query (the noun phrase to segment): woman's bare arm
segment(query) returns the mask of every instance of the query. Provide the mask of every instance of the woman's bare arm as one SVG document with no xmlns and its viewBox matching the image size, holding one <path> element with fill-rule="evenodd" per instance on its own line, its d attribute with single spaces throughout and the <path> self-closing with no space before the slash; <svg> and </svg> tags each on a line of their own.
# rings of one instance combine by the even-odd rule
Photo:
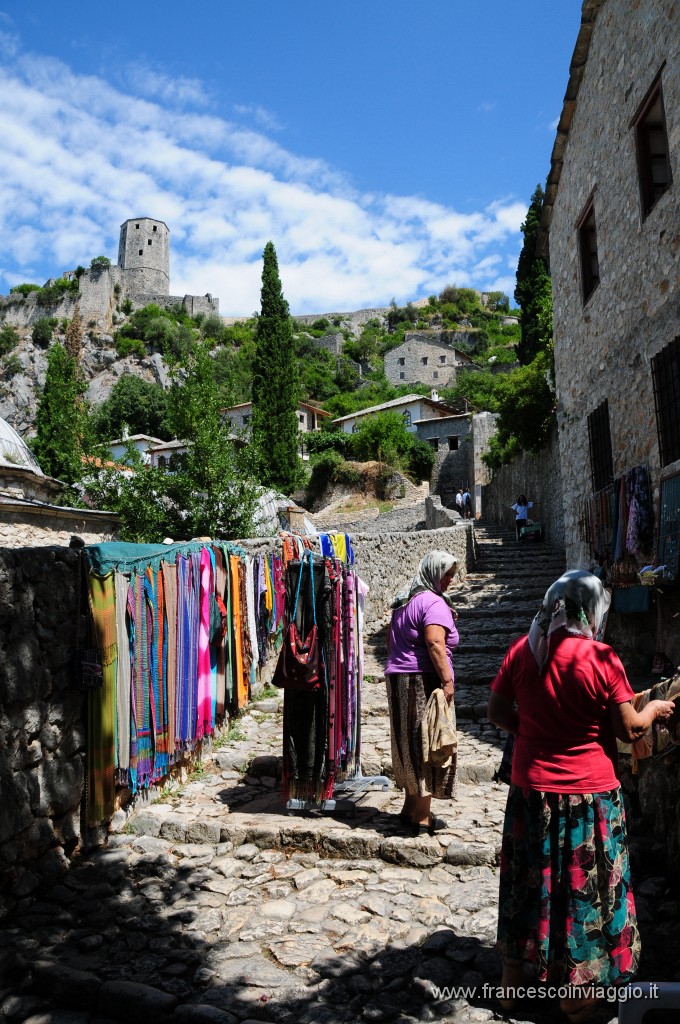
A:
<svg viewBox="0 0 680 1024">
<path fill-rule="evenodd" d="M 494 692 L 492 692 L 489 698 L 487 712 L 488 719 L 495 725 L 501 729 L 514 735 L 518 734 L 519 728 L 519 717 L 511 699 Z"/>
<path fill-rule="evenodd" d="M 609 705 L 609 712 L 611 725 L 616 737 L 623 742 L 630 743 L 640 738 L 657 718 L 668 719 L 676 709 L 673 701 L 653 700 L 644 707 L 641 712 L 637 712 L 630 702 Z"/>
<path fill-rule="evenodd" d="M 449 660 L 446 645 L 446 629 L 440 625 L 426 625 L 424 631 L 425 641 L 430 659 L 442 685 L 445 695 L 449 700 L 453 697 L 454 685 L 451 664 Z"/>
</svg>

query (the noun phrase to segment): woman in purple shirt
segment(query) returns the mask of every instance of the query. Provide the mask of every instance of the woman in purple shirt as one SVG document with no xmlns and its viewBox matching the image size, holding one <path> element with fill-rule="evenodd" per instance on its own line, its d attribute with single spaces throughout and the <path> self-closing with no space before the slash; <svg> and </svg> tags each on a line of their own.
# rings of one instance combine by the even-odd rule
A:
<svg viewBox="0 0 680 1024">
<path fill-rule="evenodd" d="M 421 724 L 429 697 L 440 685 L 453 713 L 454 677 L 452 656 L 459 639 L 452 608 L 445 594 L 456 573 L 457 560 L 447 552 L 434 550 L 425 555 L 411 584 L 398 594 L 394 602 L 388 638 L 388 657 L 385 672 L 390 723 L 393 770 L 396 786 L 406 792 L 400 819 L 411 827 L 414 835 L 431 834 L 447 827 L 445 821 L 430 814 L 431 799 L 450 799 L 455 795 L 456 773 L 456 756 L 446 769 L 422 762 Z"/>
</svg>

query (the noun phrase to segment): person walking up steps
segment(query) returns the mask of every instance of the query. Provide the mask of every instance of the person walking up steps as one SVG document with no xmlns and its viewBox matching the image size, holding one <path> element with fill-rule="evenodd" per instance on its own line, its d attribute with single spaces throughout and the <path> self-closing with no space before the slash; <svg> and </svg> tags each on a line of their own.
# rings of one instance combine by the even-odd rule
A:
<svg viewBox="0 0 680 1024">
<path fill-rule="evenodd" d="M 528 500 L 524 494 L 521 494 L 511 508 L 515 513 L 516 537 L 519 542 L 521 528 L 527 525 L 529 509 L 533 508 L 533 502 Z"/>
</svg>

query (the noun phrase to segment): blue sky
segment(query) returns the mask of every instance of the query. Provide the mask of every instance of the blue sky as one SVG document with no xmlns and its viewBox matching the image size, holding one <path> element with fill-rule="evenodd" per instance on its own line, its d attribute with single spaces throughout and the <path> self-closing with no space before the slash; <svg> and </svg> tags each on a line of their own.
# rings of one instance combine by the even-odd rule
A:
<svg viewBox="0 0 680 1024">
<path fill-rule="evenodd" d="M 512 293 L 521 237 L 519 229 L 536 182 L 544 182 L 580 18 L 579 0 L 368 0 L 196 0 L 195 4 L 121 0 L 114 5 L 72 0 L 68 3 L 0 2 L 0 295 L 22 281 L 41 282 L 103 253 L 116 261 L 119 225 L 129 217 L 150 216 L 167 222 L 171 239 L 171 293 L 216 294 L 223 315 L 246 315 L 258 308 L 262 249 L 269 239 L 276 245 L 284 292 L 294 313 L 345 310 L 425 298 L 449 283 Z"/>
</svg>

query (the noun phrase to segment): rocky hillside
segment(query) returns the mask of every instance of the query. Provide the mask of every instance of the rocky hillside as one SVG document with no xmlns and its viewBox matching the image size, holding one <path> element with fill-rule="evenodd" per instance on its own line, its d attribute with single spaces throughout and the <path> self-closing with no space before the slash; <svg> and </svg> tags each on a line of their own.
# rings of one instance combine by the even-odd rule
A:
<svg viewBox="0 0 680 1024">
<path fill-rule="evenodd" d="M 20 329 L 21 341 L 0 364 L 0 417 L 6 420 L 24 437 L 33 432 L 39 394 L 44 385 L 47 363 L 47 349 L 32 343 L 30 329 Z M 160 354 L 156 353 L 142 358 L 132 355 L 121 358 L 117 355 L 113 337 L 109 335 L 84 332 L 81 367 L 88 384 L 87 399 L 93 403 L 100 403 L 107 397 L 116 381 L 125 373 L 136 375 L 150 382 L 156 382 L 165 386 L 167 382 L 167 368 Z M 55 340 L 64 341 L 63 335 L 55 331 Z"/>
</svg>

